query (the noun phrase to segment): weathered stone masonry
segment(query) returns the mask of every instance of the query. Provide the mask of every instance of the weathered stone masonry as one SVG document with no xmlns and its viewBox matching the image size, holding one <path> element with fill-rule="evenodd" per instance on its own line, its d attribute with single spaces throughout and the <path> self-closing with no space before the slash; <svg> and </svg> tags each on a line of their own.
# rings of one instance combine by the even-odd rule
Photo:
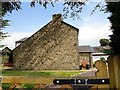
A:
<svg viewBox="0 0 120 90">
<path fill-rule="evenodd" d="M 23 43 L 17 47 L 13 50 L 13 59 L 15 63 L 15 69 L 32 69 L 45 70 L 66 69 L 79 69 L 79 61 L 78 44 L 78 29 L 62 21 L 62 18 L 60 14 L 55 14 L 57 15 L 53 15 L 53 20 L 46 25 L 37 32 L 30 37 Z"/>
</svg>

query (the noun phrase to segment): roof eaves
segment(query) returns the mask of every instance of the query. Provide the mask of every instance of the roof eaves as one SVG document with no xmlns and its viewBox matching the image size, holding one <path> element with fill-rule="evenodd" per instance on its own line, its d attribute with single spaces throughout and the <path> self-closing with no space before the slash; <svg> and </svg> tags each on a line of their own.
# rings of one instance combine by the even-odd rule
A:
<svg viewBox="0 0 120 90">
<path fill-rule="evenodd" d="M 9 49 L 7 50 L 12 51 L 10 48 L 6 47 L 5 48 L 4 47 L 2 51 L 6 49 Z"/>
<path fill-rule="evenodd" d="M 20 43 L 25 41 L 25 39 L 26 41 L 28 37 L 24 37 L 26 38 L 23 38 L 15 42 L 16 43 Z"/>
</svg>

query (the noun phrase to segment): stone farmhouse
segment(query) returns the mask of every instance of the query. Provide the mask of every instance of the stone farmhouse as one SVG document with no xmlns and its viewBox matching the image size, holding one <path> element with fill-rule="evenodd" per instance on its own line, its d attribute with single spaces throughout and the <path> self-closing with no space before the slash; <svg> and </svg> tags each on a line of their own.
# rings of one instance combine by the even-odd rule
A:
<svg viewBox="0 0 120 90">
<path fill-rule="evenodd" d="M 56 14 L 52 16 L 52 21 L 51 21 L 38 31 L 30 37 L 26 37 L 22 39 L 15 42 L 16 49 L 11 50 L 7 47 L 8 48 L 3 49 L 3 52 L 9 51 L 10 54 L 8 54 L 9 58 L 8 59 L 8 63 L 14 63 L 14 68 L 17 69 L 26 69 L 31 70 L 29 69 L 36 70 L 75 70 L 80 69 L 81 66 L 84 62 L 84 64 L 88 64 L 91 66 L 93 65 L 92 58 L 92 51 L 90 46 L 78 46 L 78 33 L 79 29 L 63 21 L 62 18 L 61 14 Z"/>
<path fill-rule="evenodd" d="M 60 14 L 55 14 L 54 16 L 53 14 L 52 20 L 42 28 L 30 37 L 28 38 L 13 50 L 13 56 L 14 68 L 17 69 L 25 69 L 42 70 L 56 70 L 54 69 L 61 70 L 72 70 L 79 69 L 80 63 L 79 58 L 78 41 L 78 33 L 79 29 L 67 23 L 62 20 L 62 15 Z"/>
<path fill-rule="evenodd" d="M 84 65 L 83 66 L 87 64 L 90 64 L 88 65 L 93 66 L 92 54 L 93 50 L 90 46 L 91 45 L 88 45 L 84 46 L 79 46 L 78 51 L 79 49 L 79 55 L 80 65 Z"/>
<path fill-rule="evenodd" d="M 11 62 L 12 60 L 12 50 L 7 47 L 5 47 L 4 49 L 3 47 L 2 54 L 2 63 L 7 62 Z"/>
</svg>

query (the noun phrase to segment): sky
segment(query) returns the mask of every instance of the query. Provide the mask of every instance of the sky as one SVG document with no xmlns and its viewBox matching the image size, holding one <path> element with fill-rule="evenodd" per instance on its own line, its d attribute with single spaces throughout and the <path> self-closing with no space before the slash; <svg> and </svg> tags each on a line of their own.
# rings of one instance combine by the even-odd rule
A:
<svg viewBox="0 0 120 90">
<path fill-rule="evenodd" d="M 15 41 L 19 40 L 25 37 L 29 37 L 45 25 L 52 20 L 52 15 L 55 14 L 59 13 L 64 14 L 63 9 L 63 3 L 62 1 L 55 3 L 55 7 L 53 7 L 50 5 L 47 6 L 47 9 L 46 9 L 38 4 L 37 3 L 35 8 L 31 8 L 30 6 L 30 2 L 22 2 L 22 10 L 17 11 L 13 11 L 13 14 L 9 13 L 3 18 L 11 20 L 10 21 L 10 26 L 7 26 L 3 31 L 8 33 L 9 37 L 6 38 L 0 42 L 0 44 L 3 44 L 7 46 L 11 49 L 14 49 L 15 47 Z M 80 19 L 76 19 L 74 20 L 71 18 L 64 19 L 64 21 L 78 28 L 79 30 L 79 37 L 78 35 L 79 42 L 79 46 L 87 45 L 94 46 L 100 46 L 99 41 L 101 38 L 105 38 L 109 39 L 109 35 L 113 34 L 112 33 L 110 29 L 110 24 L 108 19 L 106 18 L 111 15 L 108 13 L 101 12 L 98 10 L 97 9 L 93 15 L 91 15 L 91 11 L 94 9 L 95 5 L 99 3 L 100 2 L 88 2 L 84 7 L 82 13 L 80 13 Z M 104 2 L 101 2 L 102 5 L 104 5 Z"/>
</svg>

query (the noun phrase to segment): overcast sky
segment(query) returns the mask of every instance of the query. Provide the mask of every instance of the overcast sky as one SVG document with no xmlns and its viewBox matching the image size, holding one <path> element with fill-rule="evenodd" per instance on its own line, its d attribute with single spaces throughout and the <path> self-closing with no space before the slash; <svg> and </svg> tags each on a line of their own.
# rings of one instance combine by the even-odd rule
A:
<svg viewBox="0 0 120 90">
<path fill-rule="evenodd" d="M 59 2 L 55 4 L 55 7 L 53 7 L 50 5 L 48 5 L 47 9 L 46 9 L 38 4 L 37 3 L 35 8 L 31 8 L 30 6 L 30 2 L 22 2 L 22 10 L 16 11 L 15 11 L 11 14 L 6 15 L 5 19 L 7 19 L 11 20 L 10 25 L 4 29 L 4 32 L 8 32 L 8 33 L 10 37 L 5 38 L 4 40 L 0 42 L 0 43 L 5 45 L 12 49 L 15 47 L 15 41 L 16 41 L 22 38 L 31 36 L 33 34 L 50 21 L 52 20 L 52 16 L 53 14 L 62 13 L 63 15 L 63 2 Z M 94 8 L 97 3 L 98 5 L 98 2 L 91 2 L 84 7 L 83 11 L 80 15 L 80 19 L 76 19 L 74 20 L 68 17 L 68 18 L 64 20 L 66 22 L 78 28 L 79 28 L 79 37 L 78 35 L 79 41 L 79 45 L 84 45 L 99 46 L 99 40 L 102 38 L 109 38 L 109 36 L 111 33 L 110 28 L 110 24 L 108 19 L 106 18 L 111 14 L 107 13 L 100 12 L 97 10 L 91 17 L 91 12 Z M 102 4 L 104 4 L 103 1 Z"/>
</svg>

